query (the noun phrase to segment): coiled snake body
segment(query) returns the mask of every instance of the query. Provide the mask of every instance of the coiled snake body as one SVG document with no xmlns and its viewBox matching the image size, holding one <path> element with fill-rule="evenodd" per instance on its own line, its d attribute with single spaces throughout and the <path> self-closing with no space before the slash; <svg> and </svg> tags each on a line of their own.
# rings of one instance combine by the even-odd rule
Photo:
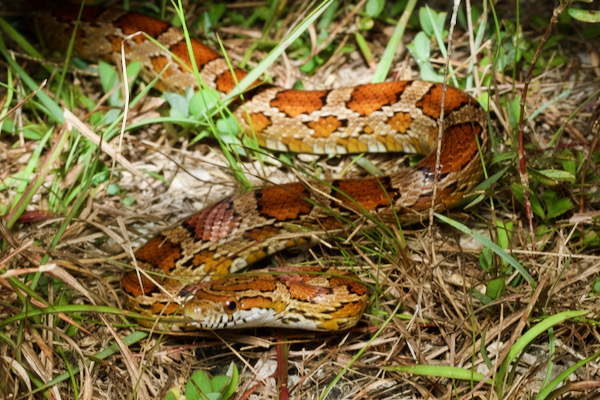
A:
<svg viewBox="0 0 600 400">
<path fill-rule="evenodd" d="M 160 233 L 135 252 L 136 260 L 144 271 L 159 271 L 158 276 L 132 271 L 124 274 L 121 284 L 129 308 L 150 316 L 183 316 L 185 322 L 171 325 L 171 329 L 186 329 L 190 326 L 209 329 L 252 326 L 279 326 L 318 330 L 336 330 L 351 327 L 359 320 L 367 303 L 367 290 L 353 275 L 333 269 L 283 267 L 237 275 L 229 275 L 266 256 L 289 247 L 314 244 L 314 236 L 305 232 L 344 229 L 344 218 L 359 210 L 370 213 L 383 221 L 417 222 L 431 208 L 435 182 L 436 153 L 435 148 L 443 94 L 443 85 L 414 80 L 370 84 L 333 90 L 301 91 L 261 85 L 245 95 L 243 105 L 236 107 L 235 116 L 244 131 L 255 136 L 261 146 L 280 151 L 319 153 L 405 152 L 425 154 L 424 158 L 414 166 L 386 176 L 271 186 L 228 197 L 188 217 L 177 225 Z M 142 31 L 159 41 L 170 53 L 161 50 L 141 34 L 124 41 L 128 61 L 142 61 L 142 77 L 148 81 L 163 71 L 156 85 L 160 90 L 177 91 L 196 85 L 186 44 L 181 31 L 164 22 L 144 15 L 94 7 L 86 7 L 75 39 L 75 50 L 80 56 L 92 60 L 112 60 L 119 55 L 122 42 L 127 35 Z M 486 116 L 476 101 L 460 90 L 448 86 L 445 94 L 439 176 L 434 208 L 441 211 L 454 205 L 479 182 L 482 174 L 480 151 L 487 148 Z M 230 70 L 225 59 L 196 39 L 192 39 L 191 45 L 201 79 L 209 87 L 223 94 L 230 92 L 247 73 L 240 69 Z M 53 48 L 64 49 L 73 30 L 78 9 L 64 5 L 37 19 L 45 39 Z"/>
</svg>

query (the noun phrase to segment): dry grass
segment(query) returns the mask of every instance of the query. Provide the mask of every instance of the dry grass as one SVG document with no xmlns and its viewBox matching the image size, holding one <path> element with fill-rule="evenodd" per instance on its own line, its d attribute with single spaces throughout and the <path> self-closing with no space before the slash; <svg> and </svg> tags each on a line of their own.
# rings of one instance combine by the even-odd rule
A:
<svg viewBox="0 0 600 400">
<path fill-rule="evenodd" d="M 236 332 L 205 332 L 179 335 L 139 334 L 142 329 L 124 316 L 118 278 L 130 259 L 122 248 L 135 248 L 153 233 L 238 189 L 227 162 L 209 139 L 190 146 L 190 136 L 177 137 L 172 126 L 155 124 L 125 135 L 121 154 L 132 167 L 112 169 L 113 177 L 90 187 L 81 210 L 62 231 L 58 228 L 70 210 L 55 199 L 52 192 L 80 184 L 75 177 L 86 166 L 75 160 L 69 174 L 48 173 L 30 201 L 25 216 L 31 218 L 9 229 L 0 222 L 0 318 L 0 387 L 4 398 L 130 398 L 133 392 L 139 399 L 162 398 L 170 387 L 183 386 L 193 371 L 203 370 L 212 375 L 223 374 L 233 361 L 241 374 L 236 399 L 276 398 L 281 391 L 277 382 L 277 343 L 288 343 L 288 388 L 292 399 L 316 398 L 339 376 L 327 399 L 498 398 L 493 386 L 428 374 L 417 375 L 395 370 L 394 366 L 437 365 L 457 367 L 496 379 L 503 359 L 518 339 L 545 317 L 576 309 L 590 312 L 582 318 L 567 319 L 538 335 L 510 366 L 502 387 L 504 398 L 533 398 L 543 386 L 574 364 L 600 351 L 600 293 L 592 287 L 600 275 L 600 243 L 585 244 L 585 236 L 598 231 L 598 138 L 590 135 L 591 104 L 567 122 L 571 113 L 600 85 L 597 52 L 592 43 L 564 36 L 560 40 L 560 55 L 573 60 L 556 68 L 549 67 L 535 76 L 528 98 L 528 110 L 536 110 L 568 89 L 562 99 L 546 108 L 527 125 L 527 163 L 536 167 L 548 158 L 549 142 L 561 123 L 566 123 L 560 142 L 550 149 L 571 149 L 580 164 L 593 171 L 592 180 L 552 187 L 560 196 L 571 199 L 577 208 L 549 221 L 536 220 L 536 224 L 549 226 L 547 233 L 538 235 L 536 250 L 532 251 L 525 214 L 509 187 L 520 181 L 513 156 L 488 166 L 492 172 L 509 167 L 492 191 L 495 208 L 485 201 L 473 210 L 457 210 L 450 215 L 481 235 L 499 241 L 495 220 L 514 224 L 506 249 L 535 278 L 536 288 L 513 273 L 503 294 L 486 305 L 474 293 L 482 293 L 503 264 L 495 259 L 496 271 L 484 271 L 479 261 L 482 244 L 447 225 L 405 227 L 402 232 L 392 226 L 393 236 L 371 226 L 368 237 L 359 235 L 306 251 L 275 256 L 274 263 L 311 262 L 352 266 L 371 287 L 372 299 L 368 312 L 356 328 L 336 334 L 276 331 L 264 329 Z M 514 153 L 516 146 L 506 102 L 520 94 L 522 80 L 497 72 L 490 84 L 496 155 Z M 357 52 L 335 54 L 305 83 L 306 89 L 356 84 L 356 77 L 373 73 Z M 0 184 L 14 176 L 32 180 L 34 173 L 26 171 L 39 141 L 2 133 L 0 140 Z M 557 398 L 593 398 L 600 388 L 600 360 L 596 357 L 571 373 Z M 301 156 L 292 160 L 298 168 L 325 178 L 367 174 L 348 158 Z M 266 164 L 246 159 L 242 166 L 254 186 L 295 180 L 295 172 L 280 167 L 278 160 Z M 290 86 L 300 75 L 295 61 L 284 59 L 271 69 L 277 83 Z M 234 62 L 241 58 L 254 39 L 231 38 L 236 28 L 223 29 L 224 44 Z M 163 101 L 153 92 L 129 116 L 139 121 L 156 116 Z M 469 58 L 467 35 L 456 29 L 453 60 Z M 396 64 L 401 78 L 417 78 L 412 60 L 404 54 Z M 82 77 L 81 90 L 92 99 L 101 98 L 95 78 Z M 397 156 L 366 156 L 379 169 L 389 171 L 397 161 Z M 387 27 L 368 39 L 377 56 L 385 49 Z M 13 186 L 0 189 L 0 204 L 9 205 L 22 194 Z M 525 25 L 525 41 L 537 43 L 541 32 Z M 278 16 L 284 23 L 274 36 L 281 36 L 298 15 Z M 351 24 L 343 27 L 334 42 L 352 40 Z M 65 373 L 67 378 L 35 394 L 26 394 Z M 32 109 L 22 109 L 14 121 L 35 121 Z M 110 168 L 113 158 L 102 150 L 98 160 Z M 75 107 L 76 118 L 88 124 L 86 111 Z M 65 165 L 67 145 L 61 159 L 47 166 Z M 250 60 L 261 60 L 265 54 L 257 49 Z M 155 179 L 136 171 L 149 171 L 165 179 Z M 40 166 L 49 151 L 49 143 L 41 153 Z M 244 32 L 259 37 L 260 30 L 253 28 Z M 400 304 L 398 315 L 383 324 Z M 47 250 L 54 240 L 58 243 L 50 255 Z M 113 194 L 108 185 L 117 184 L 119 191 Z M 123 205 L 126 198 L 135 200 L 129 205 Z M 534 190 L 543 194 L 543 184 Z"/>
</svg>

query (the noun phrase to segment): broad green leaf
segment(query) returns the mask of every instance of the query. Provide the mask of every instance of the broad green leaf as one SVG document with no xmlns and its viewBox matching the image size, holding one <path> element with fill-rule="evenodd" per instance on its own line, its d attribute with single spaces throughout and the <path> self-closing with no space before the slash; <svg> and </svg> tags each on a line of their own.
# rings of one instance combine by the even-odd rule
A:
<svg viewBox="0 0 600 400">
<path fill-rule="evenodd" d="M 193 95 L 189 103 L 189 114 L 196 117 L 208 115 L 211 111 L 220 101 L 220 94 L 216 91 L 209 89 L 199 91 Z"/>
<path fill-rule="evenodd" d="M 226 389 L 226 385 L 230 382 L 231 378 L 227 376 L 223 375 L 218 375 L 213 378 L 211 382 L 212 390 L 214 392 L 220 392 L 225 389 Z"/>
<path fill-rule="evenodd" d="M 237 367 L 235 363 L 231 362 L 230 366 L 226 374 L 227 376 L 232 377 L 226 390 L 222 392 L 223 396 L 223 400 L 227 400 L 228 399 L 235 394 L 236 389 L 239 381 L 239 375 Z"/>
<path fill-rule="evenodd" d="M 493 259 L 493 255 L 492 251 L 488 248 L 484 247 L 479 257 L 479 261 L 481 266 L 483 270 L 488 270 L 491 266 L 492 268 Z"/>
<path fill-rule="evenodd" d="M 365 10 L 366 14 L 372 17 L 378 17 L 381 13 L 382 12 L 385 5 L 385 1 L 383 0 L 367 0 L 367 2 L 365 5 Z"/>
<path fill-rule="evenodd" d="M 420 32 L 414 37 L 413 44 L 406 45 L 415 59 L 419 61 L 428 63 L 430 56 L 430 46 L 431 46 L 429 37 L 423 32 Z"/>
<path fill-rule="evenodd" d="M 551 180 L 556 184 L 560 182 L 571 182 L 571 183 L 575 181 L 575 177 L 572 173 L 561 170 L 547 169 L 545 170 L 541 170 L 535 171 L 539 174 Z"/>
<path fill-rule="evenodd" d="M 568 12 L 571 17 L 580 21 L 590 23 L 600 23 L 600 10 L 584 10 L 580 9 L 570 8 L 569 7 Z"/>
<path fill-rule="evenodd" d="M 486 296 L 493 300 L 497 300 L 501 296 L 504 291 L 506 286 L 506 282 L 505 278 L 502 277 L 491 280 L 486 286 Z"/>
<path fill-rule="evenodd" d="M 204 371 L 200 370 L 194 372 L 187 383 L 185 389 L 185 393 L 187 400 L 197 400 L 202 399 L 202 395 L 205 395 L 212 392 L 211 384 L 210 380 Z"/>
</svg>

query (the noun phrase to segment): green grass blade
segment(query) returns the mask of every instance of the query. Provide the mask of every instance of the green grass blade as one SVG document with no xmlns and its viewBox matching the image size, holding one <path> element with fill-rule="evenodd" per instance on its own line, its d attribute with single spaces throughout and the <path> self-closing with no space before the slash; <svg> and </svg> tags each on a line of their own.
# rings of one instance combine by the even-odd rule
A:
<svg viewBox="0 0 600 400">
<path fill-rule="evenodd" d="M 590 312 L 587 310 L 569 311 L 559 313 L 543 320 L 535 325 L 527 331 L 515 342 L 501 366 L 495 379 L 496 383 L 496 387 L 501 399 L 502 387 L 505 376 L 509 366 L 516 358 L 534 339 L 542 334 L 550 328 L 568 319 L 582 316 Z"/>
<path fill-rule="evenodd" d="M 72 374 L 76 374 L 80 372 L 81 368 L 80 366 L 75 366 L 70 373 L 66 372 L 56 377 L 43 385 L 38 387 L 29 394 L 33 394 L 42 391 L 46 390 L 59 383 L 68 379 Z M 105 349 L 91 356 L 90 359 L 98 361 L 103 360 L 118 352 L 120 347 L 115 343 L 109 346 Z M 135 331 L 121 340 L 128 346 L 130 346 L 138 342 L 148 336 L 148 332 Z"/>
<path fill-rule="evenodd" d="M 258 79 L 262 76 L 264 72 L 285 50 L 293 42 L 332 4 L 333 0 L 325 0 L 319 5 L 285 38 L 274 48 L 268 54 L 256 67 L 252 69 L 247 76 L 243 78 L 235 88 L 222 100 L 226 103 L 230 101 L 238 96 Z"/>
<path fill-rule="evenodd" d="M 535 281 L 522 265 L 500 247 L 489 239 L 474 231 L 462 224 L 438 213 L 434 215 L 443 222 L 448 224 L 462 232 L 472 237 L 476 240 L 496 253 L 500 257 L 512 266 L 535 288 L 538 285 Z"/>
<path fill-rule="evenodd" d="M 385 370 L 405 373 L 423 376 L 446 378 L 463 380 L 475 382 L 479 382 L 483 380 L 488 384 L 492 385 L 493 383 L 491 379 L 485 379 L 485 376 L 474 371 L 451 366 L 437 365 L 415 365 L 411 366 L 394 366 L 384 367 Z"/>
<path fill-rule="evenodd" d="M 386 79 L 394 58 L 394 56 L 402 39 L 406 26 L 410 17 L 411 16 L 417 2 L 416 0 L 409 0 L 401 16 L 396 25 L 393 33 L 379 62 L 375 73 L 371 81 L 373 83 L 383 82 Z"/>
<path fill-rule="evenodd" d="M 558 385 L 566 379 L 573 373 L 581 367 L 585 365 L 590 362 L 600 358 L 600 350 L 592 355 L 574 364 L 559 374 L 547 385 L 542 388 L 534 400 L 543 400 L 547 398 Z"/>
</svg>

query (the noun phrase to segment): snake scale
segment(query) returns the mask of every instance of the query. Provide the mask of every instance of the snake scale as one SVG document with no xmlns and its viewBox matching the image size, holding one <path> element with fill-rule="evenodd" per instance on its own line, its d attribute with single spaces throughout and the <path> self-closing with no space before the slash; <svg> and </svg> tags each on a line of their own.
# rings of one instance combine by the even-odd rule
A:
<svg viewBox="0 0 600 400">
<path fill-rule="evenodd" d="M 292 327 L 313 330 L 337 330 L 352 327 L 360 318 L 367 304 L 367 289 L 354 275 L 332 268 L 303 267 L 297 268 L 283 267 L 238 274 L 233 274 L 260 259 L 286 248 L 315 245 L 315 236 L 305 232 L 343 229 L 347 218 L 358 211 L 367 212 L 385 222 L 418 222 L 432 206 L 436 169 L 436 145 L 443 93 L 442 84 L 413 80 L 370 84 L 331 90 L 294 90 L 268 85 L 257 86 L 247 93 L 234 112 L 243 131 L 255 137 L 260 145 L 272 150 L 323 154 L 377 152 L 402 152 L 423 154 L 424 158 L 414 166 L 386 176 L 276 185 L 230 196 L 186 218 L 178 224 L 156 235 L 134 253 L 140 268 L 123 274 L 121 285 L 129 308 L 145 315 L 182 318 L 184 322 L 168 325 L 174 330 L 197 328 L 211 329 L 256 326 Z M 141 61 L 143 80 L 153 80 L 162 71 L 155 87 L 162 91 L 181 92 L 187 87 L 197 87 L 187 46 L 181 30 L 155 18 L 140 14 L 97 7 L 85 7 L 74 41 L 74 49 L 80 57 L 94 61 L 119 59 L 123 42 L 128 62 Z M 482 174 L 480 155 L 487 147 L 486 115 L 475 100 L 461 90 L 446 87 L 439 176 L 434 204 L 435 210 L 445 210 L 459 201 L 480 181 Z M 230 67 L 222 56 L 196 39 L 191 39 L 191 46 L 200 77 L 206 86 L 223 94 L 229 93 L 246 74 L 245 70 Z M 37 24 L 47 45 L 56 49 L 65 50 L 74 28 L 79 8 L 62 4 L 37 18 Z M 140 30 L 164 46 L 166 52 L 142 35 L 125 38 Z"/>
</svg>

